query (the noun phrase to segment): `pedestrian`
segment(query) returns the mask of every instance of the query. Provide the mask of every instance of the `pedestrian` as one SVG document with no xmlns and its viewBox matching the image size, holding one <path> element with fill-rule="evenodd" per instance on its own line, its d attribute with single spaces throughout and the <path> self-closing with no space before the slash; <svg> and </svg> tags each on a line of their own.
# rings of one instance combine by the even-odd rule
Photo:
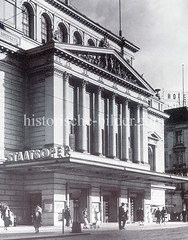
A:
<svg viewBox="0 0 188 240">
<path fill-rule="evenodd" d="M 70 210 L 68 206 L 66 206 L 65 210 L 64 215 L 66 222 L 65 226 L 66 225 L 68 228 L 70 226 L 70 222 L 71 218 Z"/>
<path fill-rule="evenodd" d="M 39 233 L 39 228 L 41 227 L 42 219 L 42 208 L 38 205 L 37 205 L 33 212 L 32 217 L 33 224 L 35 229 L 35 233 Z"/>
<path fill-rule="evenodd" d="M 185 209 L 184 208 L 182 212 L 183 222 L 186 222 L 186 218 L 187 214 Z"/>
<path fill-rule="evenodd" d="M 165 208 L 163 207 L 161 211 L 161 222 L 164 223 L 165 222 L 166 212 Z"/>
<path fill-rule="evenodd" d="M 161 215 L 161 211 L 158 209 L 160 208 L 158 208 L 155 213 L 155 216 L 157 219 L 156 223 L 159 223 L 160 225 Z"/>
<path fill-rule="evenodd" d="M 10 214 L 10 210 L 8 206 L 3 206 L 1 216 L 2 220 L 3 218 L 4 224 L 4 230 L 8 230 L 6 229 L 10 226 L 8 225 L 12 225 Z"/>
<path fill-rule="evenodd" d="M 119 208 L 119 230 L 120 230 L 124 229 L 125 231 L 125 225 L 127 218 L 127 213 L 124 208 L 125 204 L 123 202 Z"/>
<path fill-rule="evenodd" d="M 90 228 L 87 226 L 89 226 L 88 217 L 88 212 L 86 207 L 82 212 L 82 214 L 84 222 L 84 227 L 82 228 L 86 229 Z"/>
</svg>

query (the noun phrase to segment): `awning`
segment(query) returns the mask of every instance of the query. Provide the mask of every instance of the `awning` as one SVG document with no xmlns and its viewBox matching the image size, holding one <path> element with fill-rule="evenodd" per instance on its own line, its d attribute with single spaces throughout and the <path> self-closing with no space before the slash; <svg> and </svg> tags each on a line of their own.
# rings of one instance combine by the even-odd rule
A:
<svg viewBox="0 0 188 240">
<path fill-rule="evenodd" d="M 94 156 L 89 154 L 85 154 L 76 152 L 70 152 L 69 156 L 60 158 L 42 159 L 27 161 L 17 161 L 5 162 L 0 166 L 0 170 L 7 171 L 23 173 L 32 172 L 30 171 L 39 172 L 57 172 L 66 173 L 73 172 L 76 174 L 84 173 L 86 175 L 95 177 L 100 176 L 107 178 L 123 181 L 127 181 L 149 183 L 153 184 L 154 183 L 165 184 L 170 185 L 178 183 L 184 183 L 188 182 L 188 177 L 184 176 L 179 176 L 171 174 L 151 171 L 149 169 L 149 164 L 140 164 L 129 162 L 121 161 L 117 159 L 113 159 L 104 157 Z"/>
</svg>

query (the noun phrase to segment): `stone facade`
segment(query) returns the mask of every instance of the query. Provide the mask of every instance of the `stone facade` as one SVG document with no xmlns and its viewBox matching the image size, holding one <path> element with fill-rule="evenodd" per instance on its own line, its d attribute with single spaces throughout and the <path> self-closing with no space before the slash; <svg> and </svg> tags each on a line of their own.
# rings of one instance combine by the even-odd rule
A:
<svg viewBox="0 0 188 240">
<path fill-rule="evenodd" d="M 99 211 L 101 222 L 116 222 L 118 218 L 118 206 L 124 201 L 129 212 L 129 222 L 137 222 L 136 209 L 143 206 L 145 214 L 145 221 L 152 221 L 152 211 L 157 207 L 165 206 L 165 190 L 170 188 L 174 181 L 185 181 L 184 177 L 174 177 L 164 173 L 164 120 L 168 116 L 162 111 L 163 105 L 153 89 L 136 71 L 133 67 L 134 54 L 140 49 L 123 38 L 117 36 L 73 9 L 68 5 L 55 0 L 8 1 L 3 0 L 3 6 L 0 10 L 1 21 L 0 38 L 0 92 L 1 104 L 0 125 L 2 137 L 0 143 L 1 176 L 0 181 L 0 200 L 7 203 L 15 214 L 21 217 L 23 224 L 31 224 L 31 216 L 32 208 L 37 204 L 41 205 L 43 212 L 43 225 L 61 225 L 62 211 L 68 204 L 74 221 L 82 221 L 82 209 L 88 207 L 90 223 L 94 221 L 94 210 Z M 8 21 L 6 8 L 10 8 L 16 14 Z"/>
</svg>

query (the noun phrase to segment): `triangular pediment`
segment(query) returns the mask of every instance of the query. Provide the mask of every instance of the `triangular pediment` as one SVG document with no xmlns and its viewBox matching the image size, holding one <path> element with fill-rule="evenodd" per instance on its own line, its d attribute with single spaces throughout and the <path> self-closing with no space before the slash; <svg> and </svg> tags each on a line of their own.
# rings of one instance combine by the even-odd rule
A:
<svg viewBox="0 0 188 240">
<path fill-rule="evenodd" d="M 154 140 L 158 141 L 162 138 L 155 132 L 149 132 L 149 133 L 148 137 Z"/>
<path fill-rule="evenodd" d="M 75 45 L 56 43 L 56 46 L 65 49 L 76 56 L 77 57 L 84 61 L 86 61 L 91 64 L 105 71 L 114 76 L 114 75 L 126 82 L 127 82 L 132 85 L 140 88 L 145 90 L 151 94 L 151 95 L 156 94 L 154 90 L 143 78 L 130 64 L 130 63 L 123 58 L 118 52 L 112 49 L 108 48 L 90 47 Z"/>
</svg>

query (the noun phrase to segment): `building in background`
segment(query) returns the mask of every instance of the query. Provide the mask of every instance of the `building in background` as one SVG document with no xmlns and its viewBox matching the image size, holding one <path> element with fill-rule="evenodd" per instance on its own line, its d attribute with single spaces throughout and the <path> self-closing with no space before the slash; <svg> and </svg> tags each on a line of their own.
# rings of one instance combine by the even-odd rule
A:
<svg viewBox="0 0 188 240">
<path fill-rule="evenodd" d="M 167 110 L 164 111 L 171 116 L 165 120 L 165 168 L 167 173 L 169 173 L 181 176 L 188 176 L 188 107 L 181 107 Z M 179 217 L 183 209 L 187 209 L 185 210 L 188 211 L 188 185 L 184 183 L 176 184 L 176 189 L 172 191 L 172 190 L 166 192 L 166 203 L 169 208 L 170 213 L 175 213 L 175 217 Z"/>
<path fill-rule="evenodd" d="M 8 204 L 13 212 L 22 218 L 22 223 L 31 225 L 31 213 L 34 206 L 39 203 L 43 210 L 43 225 L 56 225 L 61 224 L 61 214 L 66 205 L 70 206 L 72 218 L 77 221 L 83 221 L 81 211 L 87 207 L 90 221 L 94 221 L 94 214 L 96 210 L 100 213 L 101 222 L 116 222 L 118 218 L 118 208 L 121 202 L 125 202 L 129 212 L 129 222 L 137 221 L 136 210 L 140 207 L 144 208 L 146 222 L 152 221 L 152 214 L 155 208 L 165 206 L 165 190 L 174 189 L 173 184 L 188 180 L 183 176 L 173 176 L 165 173 L 164 162 L 164 120 L 169 116 L 162 111 L 163 104 L 157 96 L 154 90 L 131 65 L 139 48 L 125 39 L 114 34 L 69 6 L 68 1 L 50 0 L 32 0 L 28 1 L 8 0 L 2 0 L 0 12 L 0 130 L 1 135 L 0 144 L 0 200 Z"/>
<path fill-rule="evenodd" d="M 164 109 L 170 109 L 177 108 L 185 106 L 188 106 L 188 92 L 183 93 L 182 91 L 174 91 L 162 89 L 160 93 L 159 92 L 162 101 L 164 102 Z"/>
</svg>

